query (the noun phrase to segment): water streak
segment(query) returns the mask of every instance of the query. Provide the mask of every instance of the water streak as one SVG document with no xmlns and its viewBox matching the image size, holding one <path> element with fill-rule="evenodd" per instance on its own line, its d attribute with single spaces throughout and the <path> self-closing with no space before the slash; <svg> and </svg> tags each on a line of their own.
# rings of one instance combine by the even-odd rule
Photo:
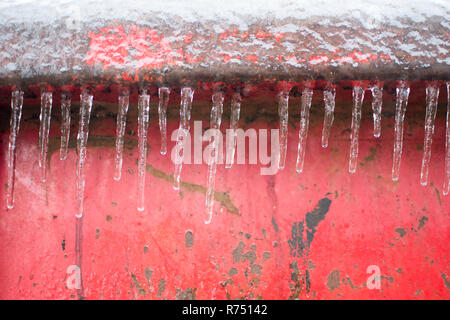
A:
<svg viewBox="0 0 450 320">
<path fill-rule="evenodd" d="M 138 200 L 138 204 L 137 207 L 138 211 L 144 211 L 145 207 L 145 181 L 146 169 L 147 147 L 147 135 L 149 118 L 150 106 L 150 95 L 147 94 L 146 89 L 139 95 L 138 106 L 138 148 L 139 152 L 138 165 L 138 192 L 137 196 Z"/>
<path fill-rule="evenodd" d="M 232 130 L 232 142 L 227 141 L 226 160 L 225 168 L 231 168 L 234 160 L 235 153 L 237 142 L 237 134 L 236 130 L 238 129 L 238 124 L 240 116 L 241 101 L 241 97 L 240 93 L 236 92 L 232 98 L 231 104 L 230 125 L 230 130 Z"/>
<path fill-rule="evenodd" d="M 405 81 L 400 81 L 396 89 L 396 110 L 395 117 L 394 140 L 393 162 L 392 175 L 392 181 L 398 181 L 401 161 L 403 141 L 404 125 L 404 121 L 408 100 L 410 89 L 408 85 Z"/>
<path fill-rule="evenodd" d="M 350 148 L 349 172 L 354 173 L 356 172 L 358 156 L 359 148 L 359 133 L 361 118 L 362 107 L 364 96 L 364 90 L 359 84 L 355 84 L 353 88 L 353 100 L 352 121 L 351 125 Z"/>
<path fill-rule="evenodd" d="M 39 145 L 40 152 L 39 159 L 39 164 L 41 179 L 45 183 L 47 176 L 47 162 L 48 144 L 50 123 L 51 119 L 52 99 L 52 92 L 43 92 L 41 95 L 41 107 L 40 114 Z"/>
<path fill-rule="evenodd" d="M 323 127 L 322 134 L 322 144 L 321 144 L 323 148 L 327 148 L 331 129 L 334 119 L 335 99 L 336 91 L 335 87 L 330 85 L 324 90 L 323 95 L 325 107 L 325 111 Z"/>
<path fill-rule="evenodd" d="M 161 146 L 160 153 L 164 156 L 167 152 L 167 109 L 169 100 L 170 90 L 170 89 L 166 87 L 162 87 L 158 89 L 159 102 L 158 109 L 159 119 L 159 123 L 161 138 Z"/>
<path fill-rule="evenodd" d="M 177 138 L 177 145 L 176 147 L 179 153 L 175 162 L 174 177 L 174 183 L 173 187 L 176 191 L 180 189 L 180 179 L 183 161 L 184 159 L 184 144 L 186 139 L 186 135 L 189 134 L 190 126 L 191 110 L 194 92 L 193 88 L 187 87 L 183 87 L 181 90 L 180 115 L 180 123 Z"/>
<path fill-rule="evenodd" d="M 8 209 L 12 209 L 14 205 L 14 194 L 15 172 L 16 150 L 16 142 L 20 127 L 20 123 L 22 115 L 23 97 L 23 92 L 18 90 L 12 91 L 11 104 L 10 131 L 9 139 L 8 154 L 8 181 L 6 197 L 7 207 Z"/>
<path fill-rule="evenodd" d="M 221 121 L 223 110 L 223 105 L 224 97 L 222 92 L 215 92 L 212 97 L 213 104 L 211 109 L 210 120 L 210 129 L 216 130 L 215 135 L 211 138 L 213 139 L 211 157 L 208 169 L 207 183 L 206 200 L 206 212 L 208 215 L 208 220 L 205 221 L 205 224 L 209 224 L 211 222 L 212 218 L 214 202 L 214 196 L 215 178 L 217 166 L 219 144 L 219 140 Z"/>
<path fill-rule="evenodd" d="M 372 97 L 373 97 L 372 104 L 373 117 L 374 125 L 374 137 L 377 138 L 381 136 L 381 119 L 382 103 L 383 91 L 383 87 L 381 83 L 376 83 L 375 85 L 371 87 Z"/>
<path fill-rule="evenodd" d="M 118 109 L 116 129 L 116 146 L 115 163 L 115 167 L 114 180 L 119 181 L 121 177 L 122 166 L 123 162 L 123 155 L 124 137 L 126 126 L 127 118 L 127 114 L 129 106 L 129 92 L 128 88 L 124 88 L 119 92 L 118 103 Z"/>
<path fill-rule="evenodd" d="M 61 92 L 61 115 L 62 119 L 61 126 L 61 137 L 60 156 L 60 160 L 66 160 L 68 152 L 68 146 L 70 137 L 70 133 L 71 111 L 70 113 L 71 105 L 71 98 L 70 93 L 66 92 Z"/>
<path fill-rule="evenodd" d="M 83 216 L 84 208 L 84 202 L 85 176 L 85 168 L 87 152 L 87 144 L 89 133 L 89 125 L 93 102 L 93 95 L 87 90 L 83 90 L 80 96 L 80 105 L 79 126 L 77 138 L 77 152 L 78 156 L 77 161 L 77 207 L 78 211 L 76 215 L 77 218 L 81 218 Z"/>
<path fill-rule="evenodd" d="M 423 153 L 422 163 L 421 170 L 420 182 L 422 186 L 426 186 L 428 182 L 429 169 L 430 165 L 431 157 L 431 153 L 432 139 L 434 131 L 434 126 L 437 108 L 438 103 L 439 89 L 438 85 L 435 83 L 428 85 L 426 89 L 426 106 L 425 125 L 425 129 Z"/>
<path fill-rule="evenodd" d="M 312 97 L 313 91 L 307 83 L 304 89 L 302 94 L 300 116 L 300 123 L 299 134 L 298 151 L 297 156 L 296 169 L 297 173 L 301 173 L 303 170 L 305 154 L 307 137 L 309 124 L 309 117 Z"/>
</svg>

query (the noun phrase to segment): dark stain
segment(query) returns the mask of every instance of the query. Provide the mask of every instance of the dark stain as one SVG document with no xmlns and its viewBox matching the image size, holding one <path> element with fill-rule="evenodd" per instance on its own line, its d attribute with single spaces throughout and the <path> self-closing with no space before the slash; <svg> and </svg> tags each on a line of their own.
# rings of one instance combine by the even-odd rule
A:
<svg viewBox="0 0 450 320">
<path fill-rule="evenodd" d="M 185 243 L 186 247 L 192 247 L 194 243 L 194 239 L 193 232 L 191 231 L 186 231 L 185 236 Z"/>
<path fill-rule="evenodd" d="M 436 188 L 435 189 L 436 195 L 437 195 L 440 206 L 442 206 L 442 204 L 439 190 Z"/>
<path fill-rule="evenodd" d="M 100 234 L 100 230 L 98 229 L 96 229 L 96 233 L 95 238 L 98 239 Z"/>
<path fill-rule="evenodd" d="M 150 284 L 150 280 L 153 273 L 153 272 L 150 268 L 146 267 L 145 272 L 145 277 L 147 280 L 148 284 Z"/>
<path fill-rule="evenodd" d="M 87 142 L 87 147 L 110 147 L 114 148 L 115 146 L 116 136 L 107 136 L 89 135 L 88 144 Z M 60 147 L 60 137 L 49 137 L 48 148 L 47 160 L 50 164 L 51 155 L 56 151 L 59 151 Z M 124 137 L 124 149 L 131 150 L 137 147 L 137 139 L 134 138 Z M 71 136 L 69 140 L 68 149 L 75 149 L 77 144 L 76 137 Z"/>
<path fill-rule="evenodd" d="M 231 277 L 237 274 L 238 272 L 239 271 L 235 268 L 231 268 L 229 271 L 229 273 L 228 273 L 230 277 Z"/>
<path fill-rule="evenodd" d="M 261 231 L 264 237 L 265 240 L 266 238 L 266 232 L 264 228 L 263 227 Z"/>
<path fill-rule="evenodd" d="M 147 253 L 149 248 L 148 247 L 146 244 L 143 249 L 143 252 L 146 253 Z"/>
<path fill-rule="evenodd" d="M 163 279 L 160 279 L 159 283 L 158 288 L 157 296 L 160 297 L 161 297 L 161 296 L 165 289 L 166 283 L 167 282 Z"/>
<path fill-rule="evenodd" d="M 299 222 L 299 223 L 294 222 L 291 228 L 291 237 L 288 241 L 288 242 L 290 249 L 290 254 L 295 257 L 298 256 L 303 256 L 303 253 L 305 248 L 305 244 L 303 240 L 303 236 L 304 228 L 303 222 Z"/>
<path fill-rule="evenodd" d="M 132 272 L 131 277 L 133 281 L 133 285 L 132 286 L 136 287 L 138 289 L 138 293 L 144 296 L 146 295 L 146 292 L 142 287 L 139 281 L 138 282 L 136 277 Z"/>
<path fill-rule="evenodd" d="M 63 252 L 65 249 L 66 244 L 65 239 L 63 239 L 61 245 Z"/>
<path fill-rule="evenodd" d="M 400 236 L 401 237 L 405 236 L 406 234 L 406 232 L 404 228 L 396 228 L 395 230 Z"/>
<path fill-rule="evenodd" d="M 428 221 L 428 217 L 424 216 L 422 216 L 419 221 L 419 223 L 417 229 L 418 230 L 419 230 L 424 227 L 425 223 Z"/>
<path fill-rule="evenodd" d="M 275 232 L 278 232 L 279 230 L 279 228 L 274 217 L 272 215 L 272 220 L 271 220 L 273 228 L 274 228 Z"/>
<path fill-rule="evenodd" d="M 267 251 L 265 252 L 263 252 L 263 260 L 264 262 L 269 259 L 270 259 L 271 255 L 271 252 Z"/>
<path fill-rule="evenodd" d="M 358 289 L 356 286 L 354 286 L 349 276 L 346 276 L 346 277 L 342 279 L 342 283 L 348 283 L 348 284 L 351 288 L 355 290 Z"/>
<path fill-rule="evenodd" d="M 299 299 L 300 295 L 304 289 L 308 292 L 310 292 L 310 288 L 311 286 L 309 270 L 307 269 L 306 269 L 304 274 L 300 274 L 300 272 L 296 261 L 290 264 L 289 267 L 292 271 L 291 272 L 291 280 L 294 284 L 290 284 L 290 288 L 291 294 L 289 297 L 290 300 Z"/>
<path fill-rule="evenodd" d="M 228 285 L 232 285 L 234 283 L 232 279 L 227 279 L 227 280 L 221 283 L 222 288 L 223 287 L 226 287 Z"/>
<path fill-rule="evenodd" d="M 112 220 L 112 216 L 108 215 L 106 217 L 106 221 L 108 222 Z"/>
<path fill-rule="evenodd" d="M 238 215 L 240 215 L 238 208 L 233 204 L 231 200 L 228 192 L 222 192 L 214 191 L 214 197 L 215 201 L 217 201 L 231 213 Z M 171 184 L 173 184 L 173 176 L 155 168 L 151 165 L 147 163 L 146 169 L 150 174 L 159 179 L 166 181 Z M 189 183 L 182 181 L 180 183 L 180 188 L 193 192 L 197 192 L 206 195 L 206 188 L 202 185 Z"/>
<path fill-rule="evenodd" d="M 334 270 L 328 275 L 327 282 L 327 287 L 332 291 L 340 286 L 340 277 L 339 270 Z"/>
<path fill-rule="evenodd" d="M 262 267 L 261 265 L 257 264 L 251 264 L 250 274 L 251 273 L 257 275 L 261 275 Z"/>
<path fill-rule="evenodd" d="M 324 199 L 319 200 L 318 204 L 314 209 L 312 212 L 308 212 L 305 217 L 306 223 L 307 229 L 308 227 L 307 234 L 307 242 L 308 248 L 312 241 L 318 225 L 320 221 L 322 221 L 325 217 L 325 216 L 328 211 L 331 204 L 331 200 L 327 198 L 322 198 Z"/>
<path fill-rule="evenodd" d="M 394 282 L 394 278 L 391 276 L 383 276 L 383 275 L 379 278 L 384 279 L 392 283 Z"/>
<path fill-rule="evenodd" d="M 447 279 L 445 274 L 443 273 L 441 273 L 441 275 L 444 281 L 444 283 L 447 289 L 450 289 L 450 283 Z"/>
<path fill-rule="evenodd" d="M 375 160 L 376 153 L 376 149 L 372 147 L 370 147 L 369 152 L 370 150 L 370 154 L 368 156 L 364 158 L 364 162 L 366 162 L 367 164 L 367 162 Z"/>
<path fill-rule="evenodd" d="M 299 223 L 294 222 L 291 228 L 291 237 L 288 241 L 290 248 L 290 253 L 293 257 L 298 256 L 304 257 L 305 249 L 308 250 L 313 240 L 316 229 L 320 221 L 324 220 L 325 216 L 328 211 L 332 201 L 328 198 L 320 199 L 313 211 L 306 213 L 304 221 L 297 222 Z M 306 243 L 305 243 L 303 234 L 306 230 Z M 306 229 L 305 226 L 305 221 L 306 223 Z"/>
<path fill-rule="evenodd" d="M 241 241 L 236 248 L 232 251 L 233 261 L 235 263 L 237 263 L 241 261 L 241 258 L 244 247 L 245 244 Z"/>
<path fill-rule="evenodd" d="M 257 257 L 254 251 L 249 251 L 247 252 L 243 255 L 241 257 L 241 261 L 243 262 L 247 260 L 251 263 L 255 263 L 254 262 L 257 258 Z"/>
<path fill-rule="evenodd" d="M 184 291 L 182 293 L 180 289 L 177 289 L 176 298 L 178 300 L 196 300 L 196 294 L 197 288 L 191 289 L 193 288 L 188 288 Z"/>
</svg>

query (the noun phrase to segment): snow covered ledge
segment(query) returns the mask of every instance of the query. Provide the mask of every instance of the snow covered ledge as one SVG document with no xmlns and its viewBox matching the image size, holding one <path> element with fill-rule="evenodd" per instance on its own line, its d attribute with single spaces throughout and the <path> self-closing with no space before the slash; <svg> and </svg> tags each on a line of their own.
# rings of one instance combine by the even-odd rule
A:
<svg viewBox="0 0 450 320">
<path fill-rule="evenodd" d="M 450 3 L 444 0 L 422 1 L 370 1 L 320 1 L 298 0 L 294 1 L 232 0 L 214 2 L 203 0 L 180 1 L 164 0 L 126 2 L 117 0 L 103 1 L 82 0 L 50 1 L 19 0 L 12 3 L 0 0 L 0 84 L 7 85 L 34 83 L 44 81 L 57 85 L 81 81 L 119 82 L 123 80 L 175 84 L 185 81 L 210 81 L 284 79 L 288 80 L 311 79 L 337 80 L 344 79 L 365 79 L 448 80 L 450 73 L 449 41 L 450 25 Z"/>
</svg>

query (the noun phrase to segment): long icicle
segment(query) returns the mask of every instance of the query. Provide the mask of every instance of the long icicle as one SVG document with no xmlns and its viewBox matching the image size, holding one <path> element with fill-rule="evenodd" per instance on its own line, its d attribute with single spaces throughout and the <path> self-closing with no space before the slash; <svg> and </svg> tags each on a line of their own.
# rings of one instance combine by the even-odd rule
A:
<svg viewBox="0 0 450 320">
<path fill-rule="evenodd" d="M 23 98 L 23 92 L 18 90 L 12 91 L 11 104 L 10 131 L 9 139 L 8 156 L 8 181 L 6 199 L 8 209 L 12 209 L 14 205 L 14 194 L 15 172 L 16 148 L 16 142 L 20 127 L 20 123 L 22 114 Z"/>
<path fill-rule="evenodd" d="M 93 99 L 93 95 L 87 90 L 83 90 L 80 96 L 80 111 L 79 126 L 77 138 L 77 152 L 78 156 L 77 161 L 77 207 L 78 211 L 76 215 L 77 218 L 81 218 L 83 216 L 84 208 L 84 199 L 85 177 L 85 168 L 87 152 L 87 144 L 89 133 L 89 127 L 90 117 L 92 109 Z"/>
<path fill-rule="evenodd" d="M 158 109 L 159 119 L 159 123 L 161 139 L 161 147 L 160 151 L 161 155 L 165 155 L 167 152 L 167 109 L 169 100 L 170 90 L 168 87 L 162 87 L 158 89 L 159 102 Z"/>
<path fill-rule="evenodd" d="M 232 98 L 231 105 L 230 124 L 230 128 L 232 131 L 232 141 L 230 144 L 227 140 L 226 161 L 225 168 L 231 168 L 234 160 L 235 153 L 237 141 L 237 134 L 236 130 L 238 129 L 238 124 L 240 116 L 241 100 L 241 96 L 239 92 L 235 92 Z"/>
<path fill-rule="evenodd" d="M 359 133 L 361 118 L 361 112 L 364 96 L 364 91 L 363 87 L 359 84 L 355 84 L 353 88 L 353 108 L 352 113 L 351 134 L 350 138 L 351 142 L 350 147 L 349 172 L 354 173 L 356 172 L 358 156 L 359 142 Z"/>
<path fill-rule="evenodd" d="M 71 113 L 70 108 L 71 110 L 71 97 L 69 92 L 61 92 L 61 114 L 62 118 L 61 127 L 61 137 L 60 156 L 60 160 L 66 160 L 68 152 L 68 147 L 70 136 L 70 131 Z"/>
<path fill-rule="evenodd" d="M 119 92 L 118 103 L 118 109 L 116 129 L 116 146 L 115 163 L 115 167 L 114 180 L 118 181 L 121 179 L 121 175 L 123 160 L 123 153 L 124 137 L 126 126 L 127 118 L 127 114 L 129 106 L 129 88 L 124 88 Z"/>
<path fill-rule="evenodd" d="M 278 167 L 280 170 L 285 168 L 285 163 L 287 150 L 288 126 L 288 110 L 289 96 L 290 88 L 285 87 L 279 92 L 278 97 L 278 106 L 280 134 L 279 139 L 280 150 Z"/>
<path fill-rule="evenodd" d="M 321 144 L 323 148 L 327 148 L 331 129 L 334 119 L 335 100 L 336 90 L 334 86 L 329 85 L 324 91 L 323 94 L 325 109 L 324 120 L 322 134 L 322 144 Z"/>
<path fill-rule="evenodd" d="M 432 141 L 434 130 L 434 126 L 437 108 L 438 103 L 439 89 L 438 85 L 435 83 L 428 85 L 426 89 L 426 104 L 425 127 L 425 132 L 422 163 L 421 170 L 420 182 L 422 186 L 426 186 L 428 182 L 429 169 L 431 158 L 431 151 Z"/>
<path fill-rule="evenodd" d="M 181 151 L 181 154 L 177 155 L 177 161 L 175 161 L 174 178 L 174 183 L 173 187 L 176 191 L 180 189 L 180 179 L 183 161 L 184 161 L 184 145 L 187 133 L 189 135 L 190 125 L 191 110 L 194 92 L 193 88 L 187 87 L 183 87 L 181 90 L 180 115 L 180 123 L 178 131 L 177 140 L 177 150 Z"/>
<path fill-rule="evenodd" d="M 210 122 L 210 129 L 219 131 L 213 137 L 214 140 L 213 145 L 213 150 L 210 161 L 208 169 L 207 183 L 206 202 L 206 211 L 208 215 L 208 220 L 205 221 L 205 225 L 211 223 L 213 213 L 214 199 L 215 175 L 216 175 L 217 163 L 219 153 L 218 150 L 220 145 L 219 140 L 221 121 L 223 110 L 223 105 L 224 97 L 222 92 L 217 92 L 213 94 L 212 99 L 213 105 L 211 109 Z"/>
<path fill-rule="evenodd" d="M 448 96 L 447 104 L 446 127 L 445 153 L 445 171 L 443 189 L 443 195 L 448 195 L 448 194 L 450 190 L 450 82 L 446 82 L 447 90 L 447 98 Z"/>
<path fill-rule="evenodd" d="M 394 140 L 393 162 L 392 175 L 392 181 L 398 181 L 401 161 L 403 141 L 404 125 L 404 121 L 408 100 L 410 89 L 408 85 L 405 81 L 400 81 L 396 89 L 396 110 L 395 117 Z"/>
<path fill-rule="evenodd" d="M 300 118 L 299 138 L 298 147 L 297 159 L 296 164 L 296 169 L 297 173 L 301 173 L 303 170 L 305 154 L 307 137 L 309 124 L 309 117 L 312 97 L 313 91 L 310 87 L 310 83 L 306 83 L 305 87 L 302 93 L 301 103 Z"/>
<path fill-rule="evenodd" d="M 40 148 L 39 164 L 40 172 L 42 181 L 45 182 L 47 177 L 47 159 L 48 147 L 49 131 L 51 119 L 52 99 L 52 92 L 43 92 L 41 95 L 41 105 L 40 118 L 39 141 L 39 150 Z"/>
<path fill-rule="evenodd" d="M 138 106 L 138 148 L 139 152 L 138 167 L 138 192 L 137 196 L 138 200 L 137 211 L 144 211 L 145 207 L 145 181 L 146 169 L 147 147 L 147 134 L 149 118 L 150 106 L 150 95 L 147 94 L 146 89 L 139 95 Z"/>
<path fill-rule="evenodd" d="M 374 126 L 374 137 L 377 138 L 381 136 L 381 116 L 382 106 L 383 88 L 383 84 L 379 82 L 376 82 L 371 88 L 372 98 L 373 96 L 372 105 L 373 116 Z"/>
</svg>

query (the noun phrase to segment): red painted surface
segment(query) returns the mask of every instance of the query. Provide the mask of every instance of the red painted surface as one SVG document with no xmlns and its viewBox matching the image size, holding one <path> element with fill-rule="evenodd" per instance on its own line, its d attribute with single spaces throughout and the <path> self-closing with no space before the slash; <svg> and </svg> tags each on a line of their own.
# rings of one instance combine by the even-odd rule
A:
<svg viewBox="0 0 450 320">
<path fill-rule="evenodd" d="M 358 169 L 355 175 L 348 174 L 348 164 L 351 90 L 337 87 L 336 119 L 327 150 L 320 146 L 323 111 L 322 92 L 315 89 L 304 171 L 301 175 L 295 172 L 298 120 L 299 97 L 291 96 L 291 115 L 286 168 L 274 176 L 260 176 L 260 165 L 235 165 L 229 170 L 219 165 L 216 178 L 216 192 L 228 192 L 229 200 L 225 205 L 215 201 L 215 213 L 211 225 L 204 225 L 204 195 L 185 184 L 177 194 L 166 179 L 173 173 L 173 165 L 168 156 L 159 155 L 160 139 L 155 110 L 157 99 L 152 96 L 148 164 L 158 171 L 153 175 L 147 172 L 146 189 L 146 209 L 142 214 L 136 210 L 136 148 L 125 152 L 122 181 L 114 182 L 114 147 L 88 147 L 82 266 L 84 292 L 86 299 L 168 299 L 192 297 L 199 299 L 253 298 L 280 299 L 295 297 L 302 299 L 370 298 L 450 299 L 449 220 L 450 199 L 441 195 L 444 160 L 444 124 L 445 90 L 441 94 L 433 144 L 429 187 L 420 187 L 419 178 L 422 153 L 425 91 L 421 83 L 412 87 L 410 103 L 408 109 L 400 181 L 395 183 L 391 180 L 394 95 L 390 88 L 385 89 L 382 138 L 374 139 L 369 94 L 364 101 Z M 38 167 L 38 120 L 28 112 L 23 121 L 17 147 L 15 209 L 7 211 L 4 196 L 0 197 L 0 298 L 33 299 L 78 299 L 77 290 L 66 288 L 67 268 L 75 263 L 75 149 L 70 150 L 67 160 L 60 162 L 58 150 L 51 155 L 47 184 L 40 183 Z M 308 252 L 299 257 L 290 245 L 307 240 L 306 233 L 293 232 L 293 228 L 326 197 L 331 203 L 323 219 L 318 223 Z M 116 95 L 96 92 L 90 136 L 115 136 L 115 118 L 103 118 L 105 111 L 98 107 L 99 101 L 116 100 Z M 255 94 L 242 102 L 241 124 L 248 128 L 276 128 L 276 116 L 272 122 L 262 118 L 246 123 L 245 118 L 254 116 L 245 106 L 257 103 Z M 181 180 L 189 184 L 206 185 L 207 165 L 184 165 Z M 366 268 L 371 265 L 379 265 L 382 275 L 381 290 L 368 290 Z M 262 115 L 269 110 L 276 115 L 275 96 L 262 91 L 267 96 L 259 106 Z M 193 108 L 208 108 L 210 92 L 196 91 Z M 131 99 L 127 131 L 136 129 L 136 96 L 134 92 Z M 6 164 L 8 124 L 1 131 L 0 160 Z M 172 93 L 170 107 L 178 112 L 179 96 Z M 58 138 L 59 123 L 53 120 L 50 136 Z M 2 166 L 0 176 L 1 186 L 6 182 L 6 167 Z M 175 119 L 168 123 L 169 134 L 179 125 Z M 193 246 L 186 242 L 186 232 L 193 232 Z M 71 139 L 75 139 L 78 124 L 73 120 Z M 208 125 L 207 116 L 196 118 L 194 112 L 192 120 L 204 120 L 204 128 Z M 2 105 L 7 109 L 7 93 L 2 91 Z M 55 94 L 54 115 L 59 115 L 58 99 Z M 302 280 L 308 270 L 310 291 Z M 25 109 L 35 101 L 25 98 Z M 228 119 L 224 119 L 222 128 L 229 127 Z M 169 151 L 175 145 L 169 140 Z M 296 275 L 294 264 L 300 269 Z"/>
</svg>

